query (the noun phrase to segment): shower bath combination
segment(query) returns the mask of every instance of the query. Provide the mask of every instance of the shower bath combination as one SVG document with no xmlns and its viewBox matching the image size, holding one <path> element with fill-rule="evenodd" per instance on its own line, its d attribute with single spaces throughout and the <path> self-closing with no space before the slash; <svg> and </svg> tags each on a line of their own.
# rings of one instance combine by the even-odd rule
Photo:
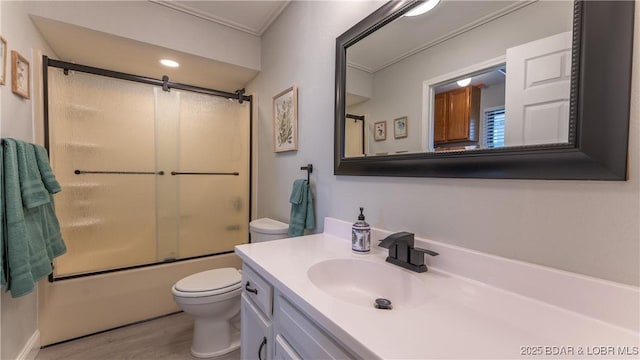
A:
<svg viewBox="0 0 640 360">
<path fill-rule="evenodd" d="M 248 227 L 250 203 L 250 173 L 251 99 L 241 89 L 234 94 L 168 82 L 168 77 L 157 80 L 53 60 L 45 57 L 45 141 L 51 155 L 52 166 L 64 190 L 56 200 L 62 231 L 68 246 L 68 253 L 56 261 L 52 281 L 213 255 L 232 253 L 234 245 L 248 242 Z"/>
</svg>

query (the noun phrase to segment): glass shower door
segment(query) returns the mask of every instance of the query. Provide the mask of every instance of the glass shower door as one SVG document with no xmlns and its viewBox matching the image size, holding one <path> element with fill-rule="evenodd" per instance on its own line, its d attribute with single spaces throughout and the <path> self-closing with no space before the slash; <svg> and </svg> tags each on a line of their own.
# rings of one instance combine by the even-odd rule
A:
<svg viewBox="0 0 640 360">
<path fill-rule="evenodd" d="M 68 252 L 55 260 L 54 278 L 73 276 L 208 255 L 232 252 L 234 245 L 248 242 L 249 196 L 249 175 L 250 103 L 214 96 L 173 89 L 167 92 L 156 86 L 73 71 L 65 75 L 62 69 L 50 68 L 48 74 L 50 154 L 53 169 L 64 190 L 56 198 L 56 208 Z"/>
<path fill-rule="evenodd" d="M 147 85 L 71 71 L 65 76 L 62 70 L 49 68 L 49 100 L 50 157 L 55 174 L 63 189 L 56 197 L 56 209 L 68 250 L 66 254 L 56 260 L 54 275 L 72 275 L 148 263 L 156 261 L 155 195 L 154 164 L 154 132 L 153 89 Z"/>
<path fill-rule="evenodd" d="M 179 217 L 179 258 L 191 257 L 203 254 L 224 252 L 233 250 L 234 245 L 247 242 L 249 210 L 249 121 L 249 103 L 240 104 L 235 100 L 181 91 L 181 99 L 178 144 L 177 185 Z"/>
</svg>

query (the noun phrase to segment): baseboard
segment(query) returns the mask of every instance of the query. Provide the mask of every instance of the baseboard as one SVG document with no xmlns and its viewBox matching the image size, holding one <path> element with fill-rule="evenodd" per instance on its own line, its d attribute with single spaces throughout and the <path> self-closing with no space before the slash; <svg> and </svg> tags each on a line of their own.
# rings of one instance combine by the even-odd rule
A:
<svg viewBox="0 0 640 360">
<path fill-rule="evenodd" d="M 69 339 L 49 344 L 44 345 L 39 347 L 42 349 L 62 344 L 82 339 L 96 335 L 98 335 L 112 331 L 117 330 L 131 326 L 141 324 L 147 322 L 157 320 L 166 317 L 178 314 L 184 311 L 176 311 L 173 312 L 138 321 L 133 322 L 103 330 L 84 335 Z"/>
<path fill-rule="evenodd" d="M 35 360 L 40 348 L 40 333 L 37 329 L 27 342 L 20 353 L 16 358 L 16 360 Z"/>
</svg>

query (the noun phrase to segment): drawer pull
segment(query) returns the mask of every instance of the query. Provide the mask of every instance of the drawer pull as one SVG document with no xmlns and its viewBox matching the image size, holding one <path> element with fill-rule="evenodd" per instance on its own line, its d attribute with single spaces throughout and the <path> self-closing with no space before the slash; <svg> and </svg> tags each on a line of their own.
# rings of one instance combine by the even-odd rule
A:
<svg viewBox="0 0 640 360">
<path fill-rule="evenodd" d="M 249 292 L 253 293 L 257 295 L 258 293 L 258 289 L 251 288 L 250 286 L 250 282 L 247 282 L 245 286 L 245 290 Z"/>
<path fill-rule="evenodd" d="M 259 348 L 258 353 L 258 359 L 261 360 L 262 360 L 262 351 L 263 347 L 267 344 L 267 339 L 268 338 L 264 337 L 262 342 Z"/>
</svg>

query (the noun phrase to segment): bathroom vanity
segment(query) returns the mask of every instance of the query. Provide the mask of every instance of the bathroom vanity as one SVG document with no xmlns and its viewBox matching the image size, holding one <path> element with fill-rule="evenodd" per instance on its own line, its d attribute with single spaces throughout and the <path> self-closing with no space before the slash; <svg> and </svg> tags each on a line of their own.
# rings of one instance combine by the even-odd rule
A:
<svg viewBox="0 0 640 360">
<path fill-rule="evenodd" d="M 342 359 L 351 358 L 355 356 L 343 347 L 340 343 L 320 327 L 307 315 L 295 306 L 289 298 L 258 274 L 250 267 L 245 264 L 243 271 L 243 283 L 245 288 L 241 299 L 242 322 L 241 359 L 301 359 L 305 358 Z"/>
<path fill-rule="evenodd" d="M 430 358 L 511 358 L 533 356 L 578 357 L 583 356 L 628 357 L 638 353 L 640 339 L 638 330 L 637 288 L 493 256 L 417 238 L 415 242 L 439 252 L 440 256 L 429 259 L 429 272 L 419 274 L 385 262 L 387 251 L 374 245 L 390 233 L 376 228 L 372 233 L 372 252 L 368 255 L 352 254 L 350 247 L 350 223 L 327 217 L 324 233 L 263 243 L 236 246 L 236 253 L 244 260 L 242 307 L 242 358 L 278 359 L 343 358 L 425 359 Z M 375 298 L 386 298 L 392 302 L 392 310 L 374 308 Z"/>
</svg>

